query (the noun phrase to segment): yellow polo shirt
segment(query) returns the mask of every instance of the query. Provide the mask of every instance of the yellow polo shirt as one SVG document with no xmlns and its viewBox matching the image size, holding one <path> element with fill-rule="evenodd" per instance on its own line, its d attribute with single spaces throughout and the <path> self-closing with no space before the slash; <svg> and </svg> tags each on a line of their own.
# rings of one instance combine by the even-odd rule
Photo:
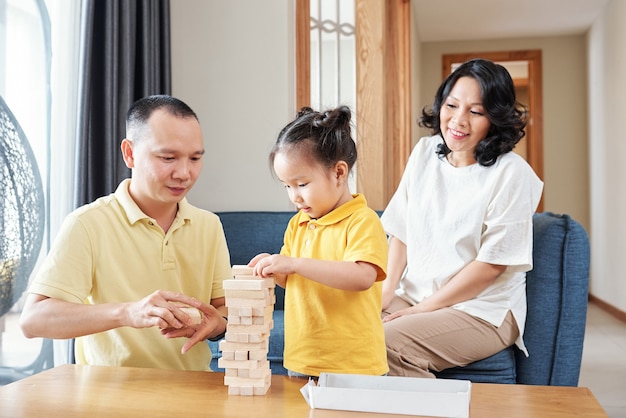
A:
<svg viewBox="0 0 626 418">
<path fill-rule="evenodd" d="M 229 255 L 222 226 L 217 215 L 192 206 L 184 199 L 179 204 L 179 210 L 169 231 L 165 234 L 155 220 L 148 217 L 137 206 L 128 193 L 129 178 L 120 184 L 115 193 L 75 210 L 65 220 L 48 255 L 28 292 L 56 298 L 71 302 L 93 304 L 137 301 L 159 289 L 180 292 L 208 303 L 211 299 L 224 296 L 222 281 L 232 277 Z M 209 370 L 211 353 L 207 344 L 199 343 L 183 356 L 180 351 L 187 338 L 165 339 L 156 327 L 141 329 L 123 327 L 100 333 L 78 338 L 76 342 L 76 359 L 79 364 L 145 367 L 190 370 Z"/>
<path fill-rule="evenodd" d="M 356 194 L 352 200 L 317 220 L 302 212 L 297 213 L 291 220 L 285 233 L 284 244 L 280 254 L 296 257 L 343 261 L 367 262 L 377 267 L 378 275 L 376 283 L 365 291 L 348 291 L 331 288 L 298 275 L 289 275 L 286 283 L 285 316 L 285 341 L 284 364 L 287 369 L 303 374 L 317 376 L 322 372 L 381 375 L 388 371 L 383 327 L 380 315 L 382 307 L 382 282 L 386 277 L 388 250 L 387 239 L 378 215 L 368 207 L 364 195 Z"/>
</svg>

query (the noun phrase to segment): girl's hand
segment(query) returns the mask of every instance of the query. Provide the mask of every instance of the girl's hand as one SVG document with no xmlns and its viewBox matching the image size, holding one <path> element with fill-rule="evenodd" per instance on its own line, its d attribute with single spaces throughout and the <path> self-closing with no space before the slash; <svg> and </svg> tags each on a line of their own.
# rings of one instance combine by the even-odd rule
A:
<svg viewBox="0 0 626 418">
<path fill-rule="evenodd" d="M 254 257 L 249 261 L 248 266 L 253 268 L 253 274 L 256 275 L 260 276 L 259 271 L 259 267 L 258 265 L 261 260 L 267 257 L 271 257 L 269 253 L 260 253 Z"/>
<path fill-rule="evenodd" d="M 287 276 L 290 273 L 283 273 L 275 260 L 293 260 L 291 257 L 283 256 L 276 254 L 272 255 L 267 253 L 261 253 L 254 257 L 248 264 L 249 267 L 253 267 L 253 274 L 257 276 L 265 278 L 269 277 L 273 277 L 278 285 L 284 288 L 286 286 Z"/>
<path fill-rule="evenodd" d="M 250 263 L 255 262 L 254 267 L 254 274 L 264 278 L 273 277 L 276 275 L 286 275 L 295 273 L 294 258 L 278 254 L 274 254 L 272 255 L 266 254 L 265 257 L 256 258 L 260 256 L 260 255 L 252 259 Z"/>
</svg>

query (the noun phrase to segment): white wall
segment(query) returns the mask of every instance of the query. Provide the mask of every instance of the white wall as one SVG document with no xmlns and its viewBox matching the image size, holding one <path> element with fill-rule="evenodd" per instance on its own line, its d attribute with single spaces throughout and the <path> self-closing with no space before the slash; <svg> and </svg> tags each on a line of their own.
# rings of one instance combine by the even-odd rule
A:
<svg viewBox="0 0 626 418">
<path fill-rule="evenodd" d="M 293 210 L 282 186 L 272 177 L 268 161 L 268 154 L 281 128 L 295 116 L 295 10 L 293 0 L 260 1 L 256 0 L 171 0 L 172 93 L 190 105 L 198 115 L 203 129 L 206 153 L 202 174 L 188 198 L 191 203 L 212 211 L 237 210 Z"/>
<path fill-rule="evenodd" d="M 292 210 L 291 206 L 282 187 L 272 178 L 267 161 L 267 155 L 280 128 L 293 118 L 295 110 L 294 49 L 294 0 L 171 0 L 172 26 L 173 94 L 188 102 L 198 113 L 203 127 L 207 152 L 203 174 L 188 199 L 194 204 L 213 211 L 232 210 Z M 611 0 L 604 13 L 594 24 L 585 42 L 573 37 L 515 40 L 491 43 L 483 50 L 543 48 L 544 70 L 544 148 L 546 187 L 546 210 L 570 213 L 585 226 L 590 236 L 592 256 L 591 294 L 626 312 L 626 167 L 622 160 L 626 153 L 626 141 L 623 137 L 626 103 L 626 32 L 622 22 L 626 21 L 626 1 Z M 413 122 L 424 103 L 431 100 L 434 92 L 426 80 L 431 72 L 440 79 L 440 53 L 463 52 L 458 45 L 437 46 L 426 44 L 413 46 L 415 57 L 413 75 Z M 465 44 L 466 48 L 474 49 L 476 45 Z M 414 125 L 414 138 L 419 133 Z"/>
<path fill-rule="evenodd" d="M 591 235 L 592 271 L 591 294 L 626 313 L 626 164 L 624 160 L 626 153 L 626 139 L 624 134 L 626 117 L 626 28 L 623 24 L 626 20 L 626 2 L 619 0 L 611 0 L 603 13 L 593 25 L 588 35 L 589 137 L 590 178 L 591 190 Z"/>
</svg>

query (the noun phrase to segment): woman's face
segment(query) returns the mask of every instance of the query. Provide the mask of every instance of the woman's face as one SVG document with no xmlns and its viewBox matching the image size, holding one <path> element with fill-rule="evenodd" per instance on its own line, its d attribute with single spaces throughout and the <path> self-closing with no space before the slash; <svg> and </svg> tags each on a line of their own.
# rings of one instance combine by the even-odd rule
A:
<svg viewBox="0 0 626 418">
<path fill-rule="evenodd" d="M 473 153 L 478 143 L 486 137 L 491 125 L 483 107 L 481 90 L 479 84 L 474 78 L 466 76 L 458 79 L 447 97 L 443 102 L 440 113 L 440 125 L 445 143 L 452 152 L 448 157 L 449 162 L 456 166 L 463 166 L 472 164 L 476 162 Z"/>
</svg>

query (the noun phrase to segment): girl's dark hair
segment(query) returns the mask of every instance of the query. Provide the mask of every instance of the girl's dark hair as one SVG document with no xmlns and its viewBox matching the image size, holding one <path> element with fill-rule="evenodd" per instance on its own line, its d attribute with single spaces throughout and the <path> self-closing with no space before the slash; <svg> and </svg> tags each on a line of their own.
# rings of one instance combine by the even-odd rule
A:
<svg viewBox="0 0 626 418">
<path fill-rule="evenodd" d="M 330 168 L 339 161 L 345 161 L 350 170 L 356 162 L 357 156 L 356 144 L 351 135 L 351 112 L 348 106 L 340 106 L 322 113 L 305 106 L 297 113 L 296 118 L 282 129 L 270 153 L 269 160 L 272 167 L 276 154 L 286 149 L 297 149 L 302 152 L 308 153 L 317 161 L 326 167 Z"/>
<path fill-rule="evenodd" d="M 419 126 L 431 129 L 432 133 L 442 135 L 440 124 L 440 116 L 441 108 L 459 78 L 464 77 L 472 77 L 477 81 L 480 87 L 482 98 L 482 104 L 491 125 L 486 137 L 478 143 L 474 152 L 474 157 L 480 165 L 487 166 L 493 165 L 499 156 L 511 151 L 515 146 L 525 135 L 524 129 L 527 122 L 527 111 L 526 107 L 517 102 L 513 82 L 509 72 L 502 66 L 491 61 L 483 59 L 473 59 L 462 64 L 448 76 L 438 89 L 431 110 L 424 108 L 419 119 Z M 437 153 L 443 157 L 452 152 L 445 143 L 440 144 Z"/>
</svg>

